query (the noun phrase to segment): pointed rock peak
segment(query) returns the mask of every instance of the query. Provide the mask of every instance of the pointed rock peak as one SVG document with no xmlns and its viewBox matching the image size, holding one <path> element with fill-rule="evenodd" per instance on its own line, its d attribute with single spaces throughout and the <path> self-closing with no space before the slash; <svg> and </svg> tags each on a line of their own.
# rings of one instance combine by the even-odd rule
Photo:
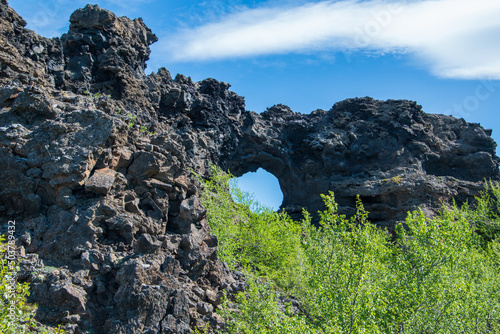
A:
<svg viewBox="0 0 500 334">
<path fill-rule="evenodd" d="M 85 8 L 76 10 L 70 17 L 70 30 L 75 31 L 84 28 L 94 28 L 102 30 L 111 26 L 117 19 L 116 15 L 108 10 L 100 8 L 98 5 L 92 5 L 88 4 Z"/>
<path fill-rule="evenodd" d="M 148 46 L 152 44 L 158 40 L 157 36 L 146 26 L 141 18 L 132 20 L 126 17 L 118 17 L 110 11 L 99 7 L 98 5 L 89 5 L 83 8 L 77 10 L 70 16 L 70 33 L 81 33 L 85 34 L 92 32 L 97 34 L 102 33 L 109 36 L 111 35 L 121 37 L 125 43 L 134 45 L 141 44 Z"/>
</svg>

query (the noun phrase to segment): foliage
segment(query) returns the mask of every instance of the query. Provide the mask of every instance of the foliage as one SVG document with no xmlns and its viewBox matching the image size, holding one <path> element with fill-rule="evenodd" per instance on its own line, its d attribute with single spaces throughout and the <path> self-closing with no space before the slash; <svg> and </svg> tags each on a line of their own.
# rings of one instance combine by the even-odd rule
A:
<svg viewBox="0 0 500 334">
<path fill-rule="evenodd" d="M 110 99 L 111 97 L 111 95 L 97 92 L 96 93 L 92 93 L 88 90 L 85 90 L 83 93 L 89 97 L 95 100 L 100 100 L 98 99 L 105 98 Z"/>
<path fill-rule="evenodd" d="M 477 199 L 473 209 L 466 205 L 460 208 L 455 205 L 444 207 L 438 217 L 429 220 L 420 209 L 408 214 L 406 221 L 398 226 L 392 235 L 368 222 L 368 215 L 358 197 L 356 214 L 350 218 L 340 215 L 332 192 L 323 196 L 326 210 L 320 213 L 320 227 L 312 226 L 309 212 L 304 212 L 304 221 L 294 222 L 284 213 L 276 213 L 259 205 L 250 197 L 229 184 L 232 176 L 213 166 L 211 179 L 202 181 L 205 187 L 202 200 L 208 211 L 208 221 L 220 244 L 219 256 L 234 269 L 243 269 L 248 279 L 247 288 L 232 301 L 227 300 L 218 312 L 226 318 L 228 332 L 237 333 L 499 333 L 500 326 L 500 240 L 497 236 L 499 231 L 500 191 L 498 184 L 490 183 L 484 193 Z M 300 301 L 300 312 L 294 311 L 280 300 L 280 296 L 292 295 Z"/>
<path fill-rule="evenodd" d="M 390 252 L 387 243 L 388 235 L 367 222 L 367 213 L 358 197 L 357 202 L 357 212 L 350 220 L 337 212 L 338 206 L 334 199 L 333 193 L 322 196 L 327 209 L 320 213 L 321 227 L 317 228 L 311 224 L 304 225 L 305 233 L 303 240 L 303 246 L 309 263 L 308 280 L 308 285 L 302 296 L 312 315 L 318 319 L 317 324 L 325 332 L 352 332 L 362 328 L 366 331 L 372 333 L 377 332 L 376 320 L 378 304 L 384 293 L 379 288 L 378 283 L 383 280 L 388 270 L 387 260 Z"/>
<path fill-rule="evenodd" d="M 143 133 L 147 134 L 151 136 L 154 136 L 158 134 L 158 132 L 156 131 L 149 131 L 147 127 L 145 126 L 141 126 L 140 128 L 140 132 Z"/>
<path fill-rule="evenodd" d="M 131 128 L 135 126 L 136 122 L 136 120 L 137 116 L 133 116 L 133 115 L 129 113 L 125 116 L 129 119 L 128 122 L 128 128 Z"/>
<path fill-rule="evenodd" d="M 484 333 L 497 332 L 500 328 L 498 323 L 500 307 L 499 289 L 500 276 L 493 257 L 479 246 L 479 239 L 468 220 L 470 213 L 469 209 L 460 209 L 454 206 L 450 208 L 443 208 L 441 215 L 433 219 L 426 219 L 421 210 L 409 214 L 406 220 L 407 230 L 399 226 L 390 269 L 391 276 L 383 287 L 390 302 L 392 310 L 381 315 L 384 320 L 383 327 L 386 332 L 425 333 L 448 333 L 455 332 L 472 333 Z"/>
<path fill-rule="evenodd" d="M 389 179 L 382 179 L 381 182 L 384 183 L 392 182 L 398 184 L 399 184 L 403 181 L 404 177 L 402 175 L 399 175 L 392 177 Z"/>
<path fill-rule="evenodd" d="M 472 224 L 481 238 L 481 243 L 483 247 L 486 247 L 489 242 L 496 239 L 500 236 L 500 185 L 493 182 L 489 181 L 485 190 L 482 192 L 480 197 L 476 198 L 474 205 L 474 210 L 467 210 L 468 219 Z"/>
<path fill-rule="evenodd" d="M 48 334 L 51 333 L 63 334 L 66 332 L 59 326 L 54 329 L 47 328 L 39 324 L 35 321 L 36 305 L 27 304 L 26 300 L 29 295 L 29 283 L 18 283 L 16 279 L 16 273 L 20 270 L 18 260 L 8 256 L 9 246 L 4 243 L 6 239 L 0 235 L 0 301 L 1 305 L 0 314 L 0 333 L 9 334 L 40 333 Z"/>
<path fill-rule="evenodd" d="M 280 304 L 278 300 L 278 294 L 271 284 L 249 277 L 248 284 L 245 292 L 238 293 L 235 300 L 237 311 L 232 308 L 233 304 L 226 299 L 220 314 L 228 320 L 226 325 L 228 332 L 245 334 L 250 333 L 287 334 L 318 333 L 309 326 L 305 317 L 298 314 L 294 314 L 293 307 L 289 304 Z"/>
<path fill-rule="evenodd" d="M 26 303 L 26 299 L 29 295 L 29 287 L 27 283 L 21 284 L 16 281 L 15 273 L 19 270 L 17 261 L 11 260 L 6 256 L 8 253 L 8 246 L 2 243 L 6 240 L 3 236 L 0 239 L 2 245 L 0 249 L 1 254 L 0 265 L 0 298 L 2 305 L 0 316 L 0 332 L 5 333 L 26 333 L 26 324 L 33 322 L 33 314 Z"/>
<path fill-rule="evenodd" d="M 250 196 L 242 192 L 234 185 L 230 187 L 230 181 L 232 176 L 212 167 L 212 179 L 203 182 L 205 189 L 202 199 L 208 210 L 207 217 L 212 231 L 221 241 L 219 247 L 219 257 L 234 269 L 243 268 L 250 272 L 256 272 L 262 277 L 270 278 L 283 288 L 291 288 L 302 284 L 303 277 L 302 272 L 304 258 L 300 243 L 301 224 L 295 222 L 284 213 L 278 213 L 260 205 Z"/>
</svg>

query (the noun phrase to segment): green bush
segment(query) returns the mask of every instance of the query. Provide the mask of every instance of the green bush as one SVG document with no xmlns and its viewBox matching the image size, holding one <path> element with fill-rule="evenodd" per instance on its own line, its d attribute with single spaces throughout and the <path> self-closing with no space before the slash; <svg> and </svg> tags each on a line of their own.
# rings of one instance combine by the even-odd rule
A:
<svg viewBox="0 0 500 334">
<path fill-rule="evenodd" d="M 227 319 L 226 328 L 228 332 L 233 333 L 248 334 L 252 333 L 267 334 L 290 334 L 319 333 L 309 325 L 305 317 L 298 314 L 294 314 L 292 305 L 286 304 L 283 305 L 277 301 L 279 295 L 274 287 L 266 281 L 262 281 L 250 276 L 247 282 L 247 287 L 245 291 L 237 294 L 235 301 L 236 305 L 226 300 L 220 312 L 223 317 Z"/>
<path fill-rule="evenodd" d="M 486 189 L 482 191 L 481 196 L 475 199 L 474 210 L 464 210 L 468 213 L 468 218 L 474 228 L 481 238 L 480 240 L 483 247 L 487 247 L 489 242 L 496 239 L 500 236 L 500 185 L 489 181 L 487 185 Z"/>
<path fill-rule="evenodd" d="M 4 243 L 6 239 L 1 235 L 0 240 L 1 245 L 0 248 L 1 257 L 0 262 L 0 298 L 2 305 L 0 316 L 0 333 L 10 333 L 14 334 L 21 333 L 27 333 L 27 327 L 33 324 L 34 313 L 30 307 L 26 302 L 26 298 L 29 296 L 29 285 L 25 283 L 21 284 L 17 282 L 15 274 L 19 269 L 17 260 L 8 256 L 8 246 Z"/>
<path fill-rule="evenodd" d="M 234 269 L 243 269 L 247 272 L 255 272 L 261 277 L 266 277 L 272 280 L 281 287 L 289 289 L 303 284 L 303 274 L 305 267 L 305 259 L 300 242 L 302 225 L 293 221 L 284 213 L 278 213 L 260 205 L 250 196 L 242 192 L 234 185 L 229 184 L 232 176 L 224 173 L 219 169 L 212 167 L 212 176 L 210 180 L 203 181 L 205 190 L 202 196 L 202 200 L 207 210 L 207 216 L 212 232 L 220 239 L 219 250 L 219 257 Z"/>
<path fill-rule="evenodd" d="M 239 294 L 233 302 L 227 301 L 219 311 L 226 319 L 229 333 L 500 333 L 500 242 L 498 235 L 500 189 L 497 184 L 490 183 L 484 193 L 477 199 L 474 207 L 443 207 L 441 214 L 433 219 L 426 218 L 422 210 L 409 213 L 404 225 L 399 225 L 393 235 L 368 222 L 367 213 L 358 197 L 356 214 L 351 219 L 339 214 L 333 193 L 322 196 L 327 210 L 320 212 L 320 228 L 310 224 L 310 213 L 304 212 L 304 221 L 294 222 L 284 213 L 276 213 L 260 206 L 250 197 L 229 184 L 232 177 L 213 167 L 211 180 L 203 181 L 205 187 L 202 199 L 208 211 L 208 223 L 220 241 L 220 257 L 233 268 L 243 270 L 249 279 L 245 292 Z M 279 302 L 279 296 L 292 295 L 302 303 L 300 312 L 291 312 L 289 307 Z"/>
<path fill-rule="evenodd" d="M 63 334 L 66 332 L 59 326 L 56 328 L 52 328 L 41 325 L 35 321 L 35 317 L 37 306 L 27 303 L 26 300 L 29 295 L 29 283 L 21 283 L 17 281 L 16 274 L 20 269 L 18 259 L 9 255 L 10 247 L 5 243 L 6 239 L 0 235 L 0 301 L 1 305 L 0 314 L 0 333 L 5 334 L 17 334 L 38 333 L 47 334 L 52 333 Z"/>
<path fill-rule="evenodd" d="M 350 220 L 337 212 L 337 204 L 332 193 L 322 196 L 327 209 L 320 213 L 321 228 L 317 228 L 310 224 L 304 225 L 305 232 L 302 243 L 308 260 L 308 284 L 305 290 L 300 294 L 310 313 L 316 320 L 316 326 L 328 333 L 345 332 L 355 332 L 361 328 L 370 333 L 377 333 L 377 311 L 383 292 L 379 286 L 380 281 L 384 279 L 388 269 L 387 261 L 390 257 L 390 250 L 387 243 L 388 235 L 367 222 L 367 214 L 358 197 L 357 204 L 357 212 Z"/>
</svg>

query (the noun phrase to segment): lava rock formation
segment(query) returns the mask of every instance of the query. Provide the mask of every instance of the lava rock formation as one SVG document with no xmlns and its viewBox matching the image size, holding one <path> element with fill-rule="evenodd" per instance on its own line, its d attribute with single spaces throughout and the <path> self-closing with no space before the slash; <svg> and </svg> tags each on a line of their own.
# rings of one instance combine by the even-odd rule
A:
<svg viewBox="0 0 500 334">
<path fill-rule="evenodd" d="M 208 324 L 215 330 L 223 326 L 223 322 L 214 311 L 224 291 L 234 293 L 245 288 L 242 273 L 232 272 L 217 257 L 217 238 L 210 233 L 200 199 L 200 184 L 191 175 L 191 170 L 206 176 L 210 164 L 216 164 L 238 176 L 261 167 L 277 176 L 284 194 L 283 208 L 297 218 L 303 206 L 314 213 L 322 208 L 320 194 L 333 190 L 344 214 L 353 213 L 356 195 L 360 195 L 373 222 L 391 228 L 411 210 L 421 206 L 430 216 L 446 201 L 454 198 L 463 203 L 482 190 L 484 179 L 499 180 L 499 162 L 490 130 L 449 116 L 425 114 L 415 102 L 401 100 L 377 101 L 370 98 L 349 99 L 335 104 L 330 111 L 317 110 L 308 115 L 295 113 L 286 106 L 276 105 L 261 114 L 246 111 L 244 99 L 230 90 L 228 84 L 212 79 L 195 82 L 181 74 L 173 78 L 164 67 L 151 75 L 144 74 L 152 43 L 158 39 L 140 19 L 121 18 L 97 6 L 88 5 L 71 15 L 69 32 L 60 38 L 46 39 L 25 28 L 26 23 L 4 0 L 0 0 L 0 158 L 4 165 L 0 173 L 0 215 L 5 233 L 8 221 L 16 220 L 16 235 L 23 266 L 18 278 L 32 283 L 32 300 L 39 304 L 38 320 L 47 323 L 65 323 L 69 333 L 92 329 L 97 333 L 189 333 Z"/>
</svg>

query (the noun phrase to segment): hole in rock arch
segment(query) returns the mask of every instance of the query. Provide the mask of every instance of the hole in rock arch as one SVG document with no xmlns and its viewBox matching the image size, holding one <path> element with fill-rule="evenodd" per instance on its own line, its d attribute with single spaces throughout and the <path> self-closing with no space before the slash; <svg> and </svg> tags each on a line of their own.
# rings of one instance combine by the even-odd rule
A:
<svg viewBox="0 0 500 334">
<path fill-rule="evenodd" d="M 280 187 L 278 179 L 272 174 L 260 167 L 256 172 L 250 172 L 246 173 L 242 176 L 233 179 L 240 190 L 241 190 L 254 196 L 253 197 L 260 205 L 268 207 L 276 211 L 278 211 L 283 201 L 283 194 Z"/>
</svg>

